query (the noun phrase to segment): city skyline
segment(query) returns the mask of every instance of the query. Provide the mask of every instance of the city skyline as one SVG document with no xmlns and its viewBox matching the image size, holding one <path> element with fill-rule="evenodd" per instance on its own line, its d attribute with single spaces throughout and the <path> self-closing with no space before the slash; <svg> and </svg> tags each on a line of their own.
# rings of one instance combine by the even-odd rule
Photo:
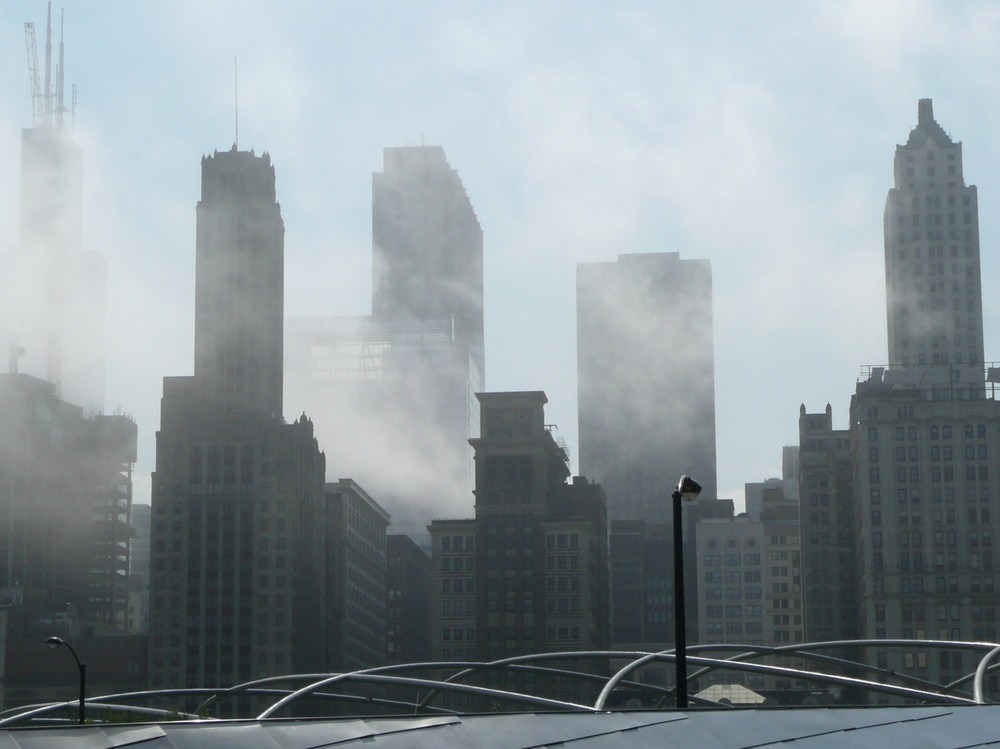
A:
<svg viewBox="0 0 1000 749">
<path fill-rule="evenodd" d="M 862 364 L 887 364 L 881 228 L 883 199 L 893 177 L 884 155 L 914 123 L 917 99 L 933 98 L 938 119 L 963 142 L 967 183 L 979 187 L 985 290 L 998 275 L 991 220 L 1000 190 L 990 179 L 1000 155 L 989 134 L 997 111 L 988 74 L 996 54 L 989 46 L 1000 19 L 988 4 L 919 4 L 908 10 L 906 32 L 894 31 L 890 5 L 802 9 L 783 3 L 752 11 L 722 2 L 698 11 L 641 3 L 624 10 L 580 13 L 568 4 L 407 8 L 392 13 L 300 3 L 285 11 L 270 4 L 145 5 L 66 3 L 67 82 L 81 87 L 75 129 L 84 153 L 84 246 L 108 256 L 108 409 L 133 413 L 140 429 L 139 475 L 151 472 L 161 377 L 192 372 L 194 199 L 198 157 L 228 148 L 234 137 L 232 56 L 239 57 L 240 147 L 270 152 L 276 161 L 288 235 L 287 316 L 366 314 L 371 253 L 370 174 L 378 169 L 383 147 L 425 142 L 442 145 L 461 176 L 485 231 L 487 390 L 544 390 L 551 399 L 547 412 L 567 439 L 576 465 L 574 279 L 577 263 L 613 261 L 621 253 L 672 252 L 713 263 L 719 494 L 739 497 L 744 482 L 780 475 L 780 448 L 796 442 L 799 403 L 816 412 L 832 401 L 839 429 Z M 0 246 L 16 242 L 20 132 L 32 119 L 25 74 L 23 22 L 44 23 L 44 2 L 7 3 L 1 10 L 0 175 Z M 1000 303 L 984 297 L 985 359 L 997 358 Z M 788 71 L 774 48 L 801 62 Z M 833 54 L 850 64 L 826 66 Z M 716 24 L 720 7 L 730 22 Z"/>
</svg>

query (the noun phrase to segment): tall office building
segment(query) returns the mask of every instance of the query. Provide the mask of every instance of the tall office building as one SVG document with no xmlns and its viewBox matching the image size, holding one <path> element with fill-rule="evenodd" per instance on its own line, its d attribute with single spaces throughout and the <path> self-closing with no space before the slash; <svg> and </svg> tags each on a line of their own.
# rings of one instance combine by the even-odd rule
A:
<svg viewBox="0 0 1000 749">
<path fill-rule="evenodd" d="M 670 496 L 682 473 L 696 478 L 703 486 L 702 497 L 716 498 L 716 468 L 712 286 L 710 264 L 704 260 L 682 260 L 677 253 L 621 254 L 616 262 L 579 265 L 577 275 L 577 336 L 580 471 L 606 488 L 609 519 L 670 523 Z"/>
<path fill-rule="evenodd" d="M 483 233 L 474 210 L 457 171 L 451 168 L 441 146 L 385 148 L 383 172 L 373 174 L 373 316 L 380 320 L 452 319 L 457 340 L 466 347 L 478 369 L 481 380 L 485 379 L 483 301 Z"/>
<path fill-rule="evenodd" d="M 477 393 L 485 389 L 483 306 L 483 231 L 457 171 L 450 166 L 441 147 L 385 148 L 383 170 L 372 175 L 372 316 L 290 320 L 288 325 L 287 396 L 290 407 L 316 414 L 322 442 L 341 465 L 377 496 L 393 517 L 393 529 L 424 540 L 427 518 L 436 513 L 458 511 L 466 502 L 473 485 L 473 454 L 467 440 L 479 433 Z M 382 457 L 387 450 L 393 457 L 391 469 Z"/>
<path fill-rule="evenodd" d="M 83 152 L 71 133 L 64 101 L 64 47 L 60 38 L 57 63 L 53 77 L 51 11 L 50 7 L 44 58 L 44 87 L 39 83 L 33 24 L 26 24 L 34 116 L 33 126 L 22 131 L 19 241 L 3 262 L 5 286 L 0 302 L 0 332 L 9 357 L 8 372 L 26 374 L 54 383 L 57 397 L 82 407 L 86 416 L 104 412 L 104 314 L 106 283 L 105 260 L 99 255 L 82 249 Z"/>
<path fill-rule="evenodd" d="M 962 162 L 962 144 L 954 142 L 934 118 L 931 99 L 921 99 L 918 104 L 918 120 L 905 145 L 897 146 L 894 161 L 894 186 L 888 193 L 884 217 L 889 367 L 918 367 L 926 379 L 927 367 L 948 366 L 935 373 L 951 375 L 933 380 L 936 388 L 972 387 L 974 392 L 982 388 L 983 343 L 977 191 L 975 186 L 965 186 Z"/>
<path fill-rule="evenodd" d="M 214 398 L 233 412 L 256 414 L 272 419 L 282 418 L 283 292 L 284 227 L 276 197 L 274 168 L 267 153 L 258 158 L 252 153 L 233 150 L 202 159 L 202 193 L 197 209 L 195 340 L 195 376 Z"/>
<path fill-rule="evenodd" d="M 231 684 L 253 678 L 322 669 L 327 662 L 328 644 L 322 634 L 327 615 L 325 540 L 327 518 L 324 488 L 325 459 L 314 436 L 312 424 L 304 415 L 290 425 L 281 418 L 283 224 L 275 197 L 274 171 L 268 156 L 234 150 L 202 159 L 202 198 L 197 210 L 195 376 L 165 378 L 152 495 L 150 606 L 150 681 L 153 688 Z"/>
<path fill-rule="evenodd" d="M 868 367 L 852 398 L 850 414 L 857 548 L 858 625 L 861 637 L 923 637 L 954 640 L 993 640 L 997 637 L 995 595 L 997 581 L 992 546 L 1000 516 L 1000 405 L 988 387 L 984 365 L 976 189 L 964 185 L 961 144 L 954 143 L 934 119 L 930 99 L 918 103 L 918 122 L 905 145 L 896 148 L 893 185 L 884 211 L 889 352 L 888 367 Z M 879 653 L 880 664 L 944 683 L 970 671 L 969 654 Z"/>
</svg>

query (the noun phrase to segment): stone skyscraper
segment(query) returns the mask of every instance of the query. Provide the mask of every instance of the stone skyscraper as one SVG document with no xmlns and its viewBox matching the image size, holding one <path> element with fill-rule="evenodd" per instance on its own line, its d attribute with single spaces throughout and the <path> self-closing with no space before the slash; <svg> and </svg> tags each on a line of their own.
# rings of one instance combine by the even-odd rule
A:
<svg viewBox="0 0 1000 749">
<path fill-rule="evenodd" d="M 234 150 L 202 159 L 202 196 L 197 208 L 196 296 L 195 323 L 195 377 L 233 412 L 255 414 L 274 419 L 282 416 L 283 285 L 284 227 L 276 197 L 274 168 L 267 153 L 260 158 Z"/>
<path fill-rule="evenodd" d="M 702 498 L 716 498 L 716 464 L 711 265 L 706 260 L 682 260 L 677 253 L 621 254 L 616 262 L 579 265 L 577 276 L 577 334 L 580 473 L 600 483 L 608 494 L 608 519 L 671 522 L 670 496 L 682 473 L 696 478 L 703 486 Z"/>
<path fill-rule="evenodd" d="M 934 119 L 931 99 L 921 99 L 918 105 L 918 120 L 905 145 L 897 146 L 894 161 L 894 186 L 888 193 L 884 217 L 889 363 L 890 368 L 948 366 L 952 375 L 938 386 L 953 385 L 982 387 L 982 367 L 984 359 L 977 188 L 965 185 L 962 162 L 962 144 L 954 142 Z"/>
<path fill-rule="evenodd" d="M 1000 534 L 1000 405 L 985 385 L 976 188 L 964 185 L 961 149 L 933 119 L 930 99 L 919 101 L 917 123 L 905 145 L 896 147 L 894 187 L 889 192 L 884 219 L 889 352 L 888 367 L 870 367 L 851 400 L 850 428 L 856 548 L 857 633 L 865 638 L 924 637 L 946 640 L 995 640 L 997 636 L 995 594 L 997 582 L 992 540 Z M 945 683 L 975 667 L 968 654 L 950 653 L 935 657 L 881 653 L 880 665 Z M 807 614 L 816 611 L 807 585 Z"/>
<path fill-rule="evenodd" d="M 252 678 L 324 668 L 328 654 L 321 630 L 326 619 L 324 532 L 326 523 L 324 487 L 325 460 L 313 435 L 312 423 L 304 416 L 286 425 L 281 415 L 283 225 L 275 195 L 274 171 L 268 156 L 234 149 L 202 160 L 202 198 L 197 208 L 195 376 L 165 378 L 152 496 L 150 607 L 150 681 L 152 687 L 230 684 Z"/>
</svg>

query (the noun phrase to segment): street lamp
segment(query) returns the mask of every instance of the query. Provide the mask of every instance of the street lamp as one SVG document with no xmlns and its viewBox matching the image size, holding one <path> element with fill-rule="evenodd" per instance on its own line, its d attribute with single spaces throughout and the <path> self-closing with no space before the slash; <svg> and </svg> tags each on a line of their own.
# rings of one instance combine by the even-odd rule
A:
<svg viewBox="0 0 1000 749">
<path fill-rule="evenodd" d="M 687 683 L 686 640 L 685 605 L 683 559 L 682 501 L 692 501 L 697 498 L 702 488 L 698 482 L 688 476 L 682 475 L 672 496 L 673 502 L 673 544 L 675 623 L 675 638 L 676 706 L 685 710 L 688 706 Z"/>
<path fill-rule="evenodd" d="M 86 664 L 81 662 L 76 652 L 70 644 L 59 637 L 54 636 L 48 638 L 46 642 L 49 648 L 55 650 L 62 646 L 67 647 L 72 654 L 76 662 L 79 669 L 80 678 L 79 695 L 79 715 L 78 722 L 82 725 L 85 721 L 85 704 Z"/>
</svg>

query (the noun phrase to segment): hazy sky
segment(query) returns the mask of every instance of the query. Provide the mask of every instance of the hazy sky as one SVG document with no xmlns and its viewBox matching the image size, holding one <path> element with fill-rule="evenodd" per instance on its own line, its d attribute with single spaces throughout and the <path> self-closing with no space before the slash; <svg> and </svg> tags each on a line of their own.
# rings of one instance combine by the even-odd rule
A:
<svg viewBox="0 0 1000 749">
<path fill-rule="evenodd" d="M 233 57 L 239 57 L 239 145 L 272 154 L 286 231 L 286 315 L 367 314 L 370 310 L 371 172 L 380 170 L 383 146 L 440 144 L 460 173 L 485 232 L 487 389 L 542 389 L 548 394 L 547 419 L 576 447 L 575 270 L 579 262 L 614 260 L 618 253 L 676 251 L 684 258 L 708 258 L 713 266 L 719 494 L 740 497 L 744 483 L 780 474 L 781 446 L 796 443 L 799 404 L 818 412 L 830 401 L 840 429 L 862 364 L 884 364 L 886 350 L 881 218 L 896 146 L 916 123 L 917 98 L 933 97 L 936 118 L 964 147 L 966 180 L 979 186 L 987 359 L 1000 359 L 997 237 L 1000 202 L 1000 46 L 1000 5 L 990 2 L 624 2 L 315 2 L 66 0 L 66 23 L 66 80 L 80 88 L 75 131 L 85 150 L 84 247 L 105 253 L 110 267 L 107 405 L 131 413 L 140 425 L 137 499 L 147 497 L 163 377 L 193 371 L 194 224 L 202 155 L 234 143 Z M 31 119 L 23 22 L 34 21 L 43 52 L 46 4 L 41 0 L 0 2 L 0 248 L 16 240 L 20 131 Z M 351 475 L 329 454 L 331 475 Z"/>
</svg>

